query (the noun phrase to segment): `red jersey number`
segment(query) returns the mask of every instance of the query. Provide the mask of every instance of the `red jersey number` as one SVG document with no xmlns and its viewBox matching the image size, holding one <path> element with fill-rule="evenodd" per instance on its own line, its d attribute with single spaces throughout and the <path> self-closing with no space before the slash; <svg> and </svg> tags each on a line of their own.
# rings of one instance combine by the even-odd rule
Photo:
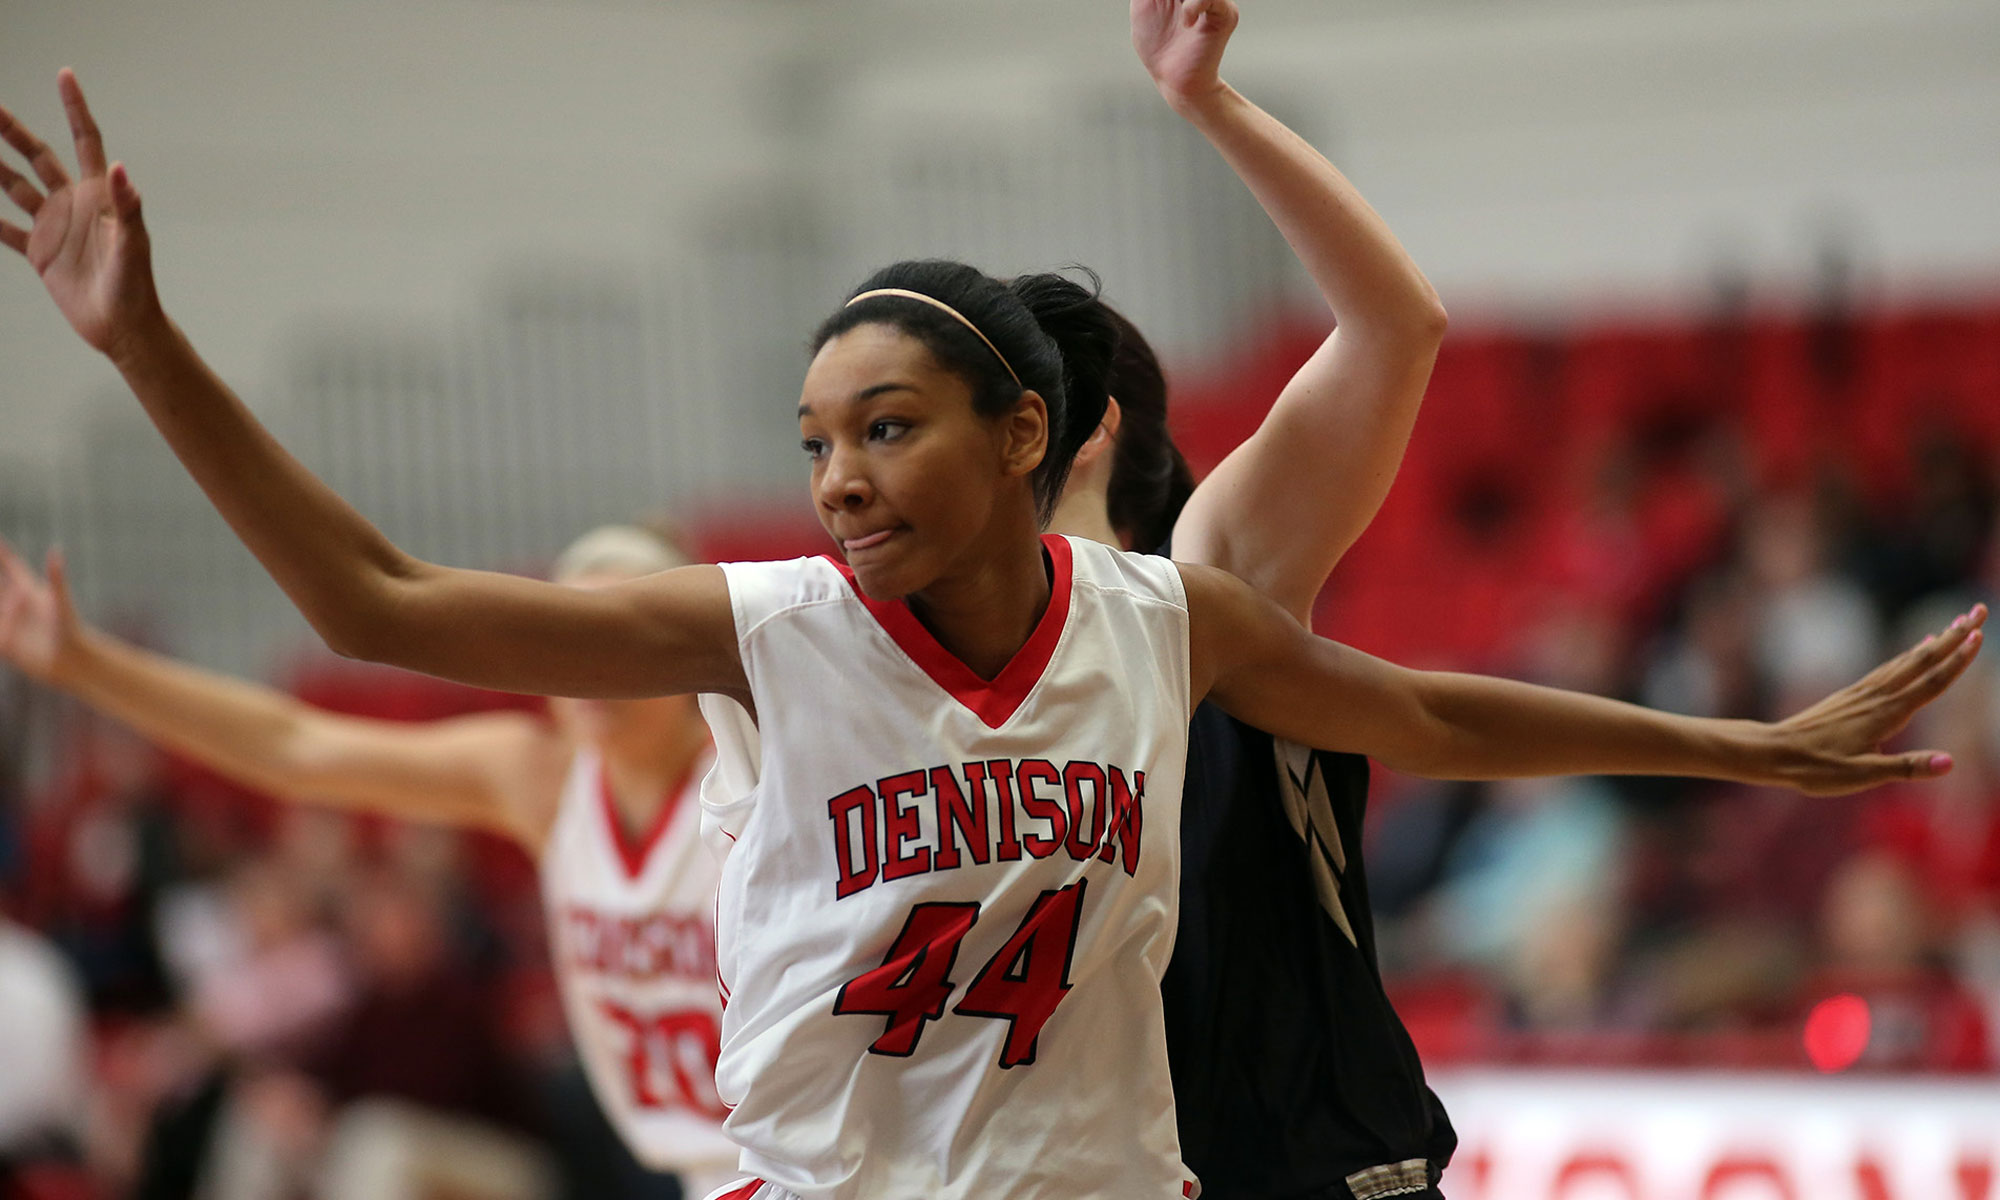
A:
<svg viewBox="0 0 2000 1200">
<path fill-rule="evenodd" d="M 881 1015 L 887 1017 L 885 1032 L 869 1048 L 874 1053 L 898 1057 L 912 1055 L 927 1022 L 941 1017 L 953 986 L 948 977 L 962 941 L 977 919 L 979 904 L 935 902 L 915 905 L 880 967 L 870 970 L 842 987 L 833 1010 L 836 1015 Z"/>
<path fill-rule="evenodd" d="M 1003 947 L 979 970 L 952 1011 L 960 1015 L 1005 1020 L 1010 1026 L 997 1063 L 1004 1069 L 1034 1063 L 1039 1034 L 1072 986 L 1069 976 L 1087 881 L 1081 880 L 1070 886 L 1043 892 Z M 949 978 L 962 942 L 979 917 L 978 903 L 927 903 L 914 906 L 880 966 L 860 975 L 841 989 L 833 1010 L 836 1015 L 877 1015 L 887 1017 L 884 1033 L 869 1047 L 871 1053 L 902 1057 L 913 1055 L 927 1022 L 941 1018 L 955 985 Z"/>
<path fill-rule="evenodd" d="M 729 1115 L 715 1091 L 714 1080 L 720 1042 L 719 1027 L 713 1015 L 699 1010 L 638 1014 L 608 1000 L 600 1002 L 600 1012 L 627 1033 L 626 1067 L 634 1106 L 645 1111 L 679 1107 L 719 1120 Z"/>
</svg>

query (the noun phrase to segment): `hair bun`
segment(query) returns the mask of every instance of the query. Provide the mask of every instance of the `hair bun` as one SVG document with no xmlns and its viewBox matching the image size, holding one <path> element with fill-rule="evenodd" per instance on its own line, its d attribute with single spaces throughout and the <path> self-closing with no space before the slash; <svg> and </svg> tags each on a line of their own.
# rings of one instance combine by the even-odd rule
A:
<svg viewBox="0 0 2000 1200">
<path fill-rule="evenodd" d="M 1101 278 L 1086 267 L 1071 267 L 1088 278 L 1089 287 L 1058 273 L 1040 273 L 1016 277 L 1009 286 L 1056 345 L 1062 358 L 1065 389 L 1061 426 L 1054 432 L 1062 461 L 1071 460 L 1101 423 L 1108 405 L 1108 381 L 1120 339 L 1119 329 L 1100 300 Z"/>
</svg>

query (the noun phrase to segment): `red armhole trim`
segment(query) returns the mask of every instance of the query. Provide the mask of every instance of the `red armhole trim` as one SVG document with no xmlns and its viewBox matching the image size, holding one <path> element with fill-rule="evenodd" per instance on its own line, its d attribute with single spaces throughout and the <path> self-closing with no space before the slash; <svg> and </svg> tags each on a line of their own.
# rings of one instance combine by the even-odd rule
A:
<svg viewBox="0 0 2000 1200">
<path fill-rule="evenodd" d="M 722 977 L 719 960 L 720 942 L 719 917 L 719 890 L 714 900 L 714 909 L 712 921 L 712 939 L 717 946 L 718 954 L 716 969 L 716 980 L 720 1004 L 726 1011 L 732 991 Z"/>
<path fill-rule="evenodd" d="M 719 1196 L 716 1200 L 748 1200 L 764 1185 L 765 1181 L 758 1179 L 753 1179 L 736 1189 Z"/>
<path fill-rule="evenodd" d="M 1052 589 L 1048 606 L 1028 639 L 993 680 L 984 680 L 943 647 L 902 601 L 878 601 L 862 593 L 850 568 L 828 555 L 856 596 L 894 642 L 937 684 L 991 728 L 998 729 L 1014 714 L 1043 675 L 1066 626 L 1071 607 L 1073 586 L 1073 549 L 1066 538 L 1049 533 L 1041 539 L 1051 563 Z"/>
</svg>

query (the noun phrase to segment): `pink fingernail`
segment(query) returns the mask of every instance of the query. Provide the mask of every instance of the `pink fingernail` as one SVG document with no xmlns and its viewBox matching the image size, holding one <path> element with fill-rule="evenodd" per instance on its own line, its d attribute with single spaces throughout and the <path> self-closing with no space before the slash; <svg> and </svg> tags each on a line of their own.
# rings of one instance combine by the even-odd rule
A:
<svg viewBox="0 0 2000 1200">
<path fill-rule="evenodd" d="M 1930 760 L 1929 767 L 1932 772 L 1938 774 L 1948 773 L 1953 767 L 1954 761 L 1950 754 L 1941 753 L 1933 756 Z"/>
</svg>

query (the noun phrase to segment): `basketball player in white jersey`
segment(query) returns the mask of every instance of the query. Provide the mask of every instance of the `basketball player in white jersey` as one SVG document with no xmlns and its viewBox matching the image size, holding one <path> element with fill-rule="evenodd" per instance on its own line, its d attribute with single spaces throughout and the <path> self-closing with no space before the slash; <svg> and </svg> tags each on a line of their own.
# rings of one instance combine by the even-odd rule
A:
<svg viewBox="0 0 2000 1200">
<path fill-rule="evenodd" d="M 729 1001 L 717 1080 L 752 1180 L 739 1193 L 775 1197 L 1163 1197 L 1197 1190 L 1179 1161 L 1157 990 L 1175 922 L 1178 789 L 1191 707 L 1205 698 L 1270 734 L 1441 778 L 1568 772 L 1694 774 L 1829 793 L 1948 771 L 1947 756 L 1878 750 L 1972 661 L 1983 609 L 1807 711 L 1773 724 L 1696 720 L 1510 681 L 1402 669 L 1319 638 L 1232 575 L 1040 534 L 1077 449 L 1099 429 L 1116 330 L 1087 292 L 1055 276 L 999 282 L 958 264 L 903 263 L 879 273 L 822 327 L 798 406 L 816 513 L 845 561 L 683 568 L 593 590 L 438 566 L 407 556 L 287 454 L 199 357 L 159 304 L 138 194 L 122 167 L 111 167 L 73 75 L 60 81 L 76 142 L 79 177 L 4 113 L 0 130 L 37 174 L 0 180 L 34 228 L 0 223 L 0 241 L 24 254 L 77 334 L 108 356 L 211 500 L 335 650 L 503 690 L 604 698 L 712 692 L 741 704 L 760 730 L 755 787 L 721 794 L 711 816 L 732 837 L 719 898 Z"/>
<path fill-rule="evenodd" d="M 275 796 L 406 819 L 483 829 L 515 840 L 538 862 L 552 958 L 571 1032 L 592 1091 L 623 1142 L 646 1168 L 680 1175 L 686 1195 L 701 1196 L 734 1175 L 737 1150 L 720 1129 L 725 1112 L 712 1084 L 721 1012 L 715 981 L 713 927 L 718 864 L 699 839 L 698 781 L 712 759 L 707 731 L 690 697 L 594 702 L 552 699 L 549 721 L 521 712 L 489 713 L 422 723 L 375 720 L 320 711 L 273 689 L 222 677 L 135 647 L 80 621 L 70 604 L 60 559 L 52 556 L 46 583 L 0 541 L 0 660 L 127 723 L 158 743 Z M 647 530 L 613 525 L 582 536 L 557 559 L 554 579 L 576 587 L 603 587 L 688 562 Z"/>
</svg>

